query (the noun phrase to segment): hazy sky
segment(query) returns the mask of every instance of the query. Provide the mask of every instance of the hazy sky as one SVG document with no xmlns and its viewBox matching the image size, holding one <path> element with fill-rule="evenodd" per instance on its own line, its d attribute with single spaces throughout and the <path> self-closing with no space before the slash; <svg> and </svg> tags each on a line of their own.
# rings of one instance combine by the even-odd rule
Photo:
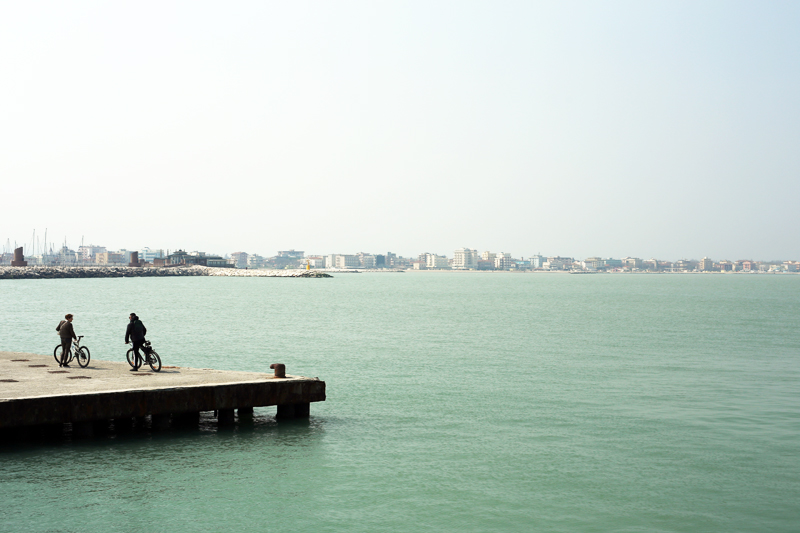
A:
<svg viewBox="0 0 800 533">
<path fill-rule="evenodd" d="M 312 253 L 452 253 L 458 246 L 526 255 L 681 257 L 800 259 L 800 2 L 639 2 L 502 1 L 304 2 L 137 2 L 3 2 L 0 6 L 0 240 L 30 241 L 32 232 L 76 248 L 82 239 L 111 249 L 144 247 L 267 254 L 290 247 Z"/>
</svg>

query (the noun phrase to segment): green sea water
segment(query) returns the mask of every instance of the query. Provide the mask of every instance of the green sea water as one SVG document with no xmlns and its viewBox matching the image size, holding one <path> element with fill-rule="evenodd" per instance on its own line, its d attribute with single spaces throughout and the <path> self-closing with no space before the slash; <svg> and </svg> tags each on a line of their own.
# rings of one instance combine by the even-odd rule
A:
<svg viewBox="0 0 800 533">
<path fill-rule="evenodd" d="M 96 359 L 124 360 L 124 330 L 129 312 L 139 313 L 165 365 L 269 372 L 269 363 L 286 363 L 288 373 L 317 377 L 327 382 L 327 402 L 312 404 L 310 420 L 275 422 L 275 407 L 256 409 L 255 423 L 218 431 L 211 416 L 203 416 L 199 430 L 143 431 L 84 440 L 7 444 L 0 449 L 0 532 L 201 532 L 234 531 L 305 532 L 526 532 L 530 531 L 599 532 L 796 532 L 800 523 L 800 275 L 571 275 L 570 274 L 424 273 L 342 274 L 330 279 L 258 278 L 150 278 L 1 281 L 0 286 L 0 350 L 50 354 L 58 340 L 53 329 L 65 312 L 75 313 L 75 328 Z"/>
</svg>

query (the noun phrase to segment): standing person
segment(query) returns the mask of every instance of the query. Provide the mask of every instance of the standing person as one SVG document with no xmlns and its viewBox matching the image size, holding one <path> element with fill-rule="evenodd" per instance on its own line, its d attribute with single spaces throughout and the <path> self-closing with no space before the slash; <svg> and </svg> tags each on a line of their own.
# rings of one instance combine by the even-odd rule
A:
<svg viewBox="0 0 800 533">
<path fill-rule="evenodd" d="M 58 367 L 69 367 L 68 363 L 72 340 L 77 338 L 72 324 L 73 318 L 73 314 L 66 314 L 64 319 L 57 328 L 61 339 L 62 350 L 61 357 L 61 361 Z"/>
<path fill-rule="evenodd" d="M 134 353 L 134 366 L 130 371 L 137 371 L 141 365 L 142 361 L 139 350 L 144 344 L 147 330 L 139 318 L 135 313 L 131 313 L 129 317 L 130 322 L 127 327 L 125 338 L 125 343 L 127 344 L 132 340 Z"/>
</svg>

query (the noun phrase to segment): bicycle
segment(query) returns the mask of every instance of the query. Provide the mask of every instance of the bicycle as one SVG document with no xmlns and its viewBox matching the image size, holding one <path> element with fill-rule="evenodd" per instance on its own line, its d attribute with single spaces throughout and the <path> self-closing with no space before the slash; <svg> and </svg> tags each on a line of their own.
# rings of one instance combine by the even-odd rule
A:
<svg viewBox="0 0 800 533">
<path fill-rule="evenodd" d="M 78 336 L 77 339 L 72 341 L 72 349 L 70 349 L 68 356 L 67 364 L 71 363 L 76 358 L 80 367 L 84 368 L 88 366 L 90 359 L 90 352 L 88 348 L 84 346 L 80 346 L 80 340 L 85 336 Z M 63 345 L 59 344 L 55 347 L 53 354 L 55 359 L 58 364 L 61 364 L 62 346 Z"/>
<path fill-rule="evenodd" d="M 150 341 L 146 341 L 142 347 L 142 351 L 144 352 L 143 360 L 140 366 L 147 363 L 154 372 L 159 372 L 161 369 L 161 361 L 160 357 L 152 347 Z M 131 367 L 135 367 L 135 356 L 133 348 L 130 348 L 127 352 L 126 357 L 127 361 Z"/>
</svg>

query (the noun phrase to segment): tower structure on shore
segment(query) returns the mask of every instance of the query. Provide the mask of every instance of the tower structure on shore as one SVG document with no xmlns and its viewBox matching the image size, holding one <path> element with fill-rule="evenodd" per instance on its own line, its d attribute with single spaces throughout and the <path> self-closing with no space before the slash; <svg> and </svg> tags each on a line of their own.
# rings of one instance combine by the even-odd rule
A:
<svg viewBox="0 0 800 533">
<path fill-rule="evenodd" d="M 27 261 L 24 260 L 23 249 L 22 247 L 19 247 L 14 250 L 14 258 L 11 263 L 12 266 L 18 266 L 22 267 L 27 266 Z"/>
</svg>

